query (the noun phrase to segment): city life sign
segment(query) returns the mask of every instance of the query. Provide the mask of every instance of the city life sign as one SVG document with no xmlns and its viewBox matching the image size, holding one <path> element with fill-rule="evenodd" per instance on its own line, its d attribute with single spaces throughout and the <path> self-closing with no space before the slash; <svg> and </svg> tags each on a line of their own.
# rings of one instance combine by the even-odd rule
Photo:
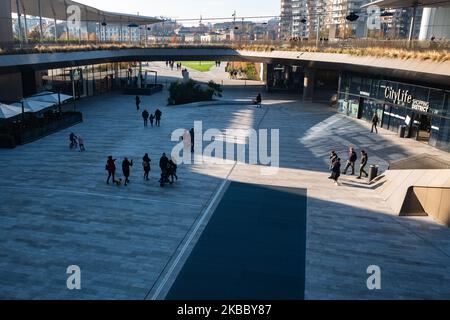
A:
<svg viewBox="0 0 450 320">
<path fill-rule="evenodd" d="M 408 105 L 411 109 L 427 113 L 430 108 L 430 103 L 426 101 L 415 99 L 413 97 L 409 92 L 409 90 L 404 90 L 400 89 L 396 90 L 392 87 L 385 87 L 385 99 L 386 99 L 398 105 Z"/>
</svg>

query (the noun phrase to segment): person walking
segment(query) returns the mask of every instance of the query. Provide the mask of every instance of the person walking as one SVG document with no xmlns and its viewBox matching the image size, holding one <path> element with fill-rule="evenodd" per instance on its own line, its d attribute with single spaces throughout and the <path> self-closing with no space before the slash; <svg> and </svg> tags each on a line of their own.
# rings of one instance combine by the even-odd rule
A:
<svg viewBox="0 0 450 320">
<path fill-rule="evenodd" d="M 260 93 L 258 93 L 258 94 L 255 100 L 254 101 L 254 105 L 255 103 L 257 108 L 261 108 L 262 106 L 262 98 Z"/>
<path fill-rule="evenodd" d="M 70 144 L 70 146 L 69 144 L 70 149 L 76 148 L 77 146 L 77 140 L 78 138 L 72 131 L 69 136 Z"/>
<path fill-rule="evenodd" d="M 148 122 L 149 114 L 147 110 L 145 110 L 142 112 L 142 116 L 144 121 L 144 127 L 147 127 L 148 126 Z"/>
<path fill-rule="evenodd" d="M 112 179 L 113 183 L 116 183 L 115 174 L 116 168 L 115 163 L 116 159 L 112 159 L 114 158 L 112 156 L 108 156 L 107 162 L 105 168 L 108 172 L 108 177 L 106 182 L 109 186 L 109 181 L 112 176 Z"/>
<path fill-rule="evenodd" d="M 353 168 L 352 169 L 352 175 L 354 175 L 355 171 L 355 163 L 357 159 L 357 155 L 353 147 L 350 147 L 349 151 L 349 155 L 347 163 L 344 171 L 343 174 L 346 174 L 349 167 Z"/>
<path fill-rule="evenodd" d="M 160 127 L 160 122 L 162 114 L 162 113 L 158 108 L 155 112 L 155 116 L 156 124 L 157 127 Z"/>
<path fill-rule="evenodd" d="M 155 117 L 153 114 L 150 114 L 149 118 L 151 126 L 152 128 L 153 126 L 153 125 Z"/>
<path fill-rule="evenodd" d="M 122 162 L 122 171 L 125 178 L 124 185 L 125 186 L 130 182 L 129 178 L 130 174 L 130 167 L 133 166 L 133 160 L 129 161 L 127 157 L 126 156 Z"/>
<path fill-rule="evenodd" d="M 357 179 L 361 179 L 362 177 L 363 172 L 366 178 L 367 176 L 368 178 L 368 174 L 365 170 L 366 164 L 367 166 L 368 159 L 368 155 L 366 151 L 364 150 L 362 150 L 361 153 L 361 157 L 360 170 L 359 177 L 357 177 Z"/>
<path fill-rule="evenodd" d="M 375 112 L 372 118 L 372 125 L 371 132 L 372 134 L 375 128 L 376 135 L 377 133 L 378 135 L 377 125 L 378 127 L 379 120 L 377 112 Z"/>
<path fill-rule="evenodd" d="M 83 137 L 80 135 L 78 137 L 78 141 L 80 153 L 81 152 L 87 151 L 85 149 L 85 145 Z"/>
<path fill-rule="evenodd" d="M 335 151 L 333 151 L 335 150 L 331 151 L 331 153 L 329 157 L 329 168 L 330 172 L 332 171 L 334 164 L 334 163 L 337 159 L 338 157 Z M 329 179 L 332 179 L 332 176 L 330 175 Z"/>
<path fill-rule="evenodd" d="M 167 154 L 163 153 L 160 159 L 159 164 L 161 171 L 160 186 L 163 187 L 165 183 L 168 179 L 168 170 L 167 172 L 169 160 L 166 155 Z"/>
<path fill-rule="evenodd" d="M 142 162 L 144 173 L 144 180 L 148 181 L 149 179 L 149 174 L 151 169 L 150 164 L 151 160 L 147 153 L 146 153 L 143 158 L 143 162 Z"/>
<path fill-rule="evenodd" d="M 169 160 L 166 155 L 167 154 L 163 153 L 160 159 L 159 165 L 162 173 L 167 171 L 168 164 Z"/>
<path fill-rule="evenodd" d="M 340 164 L 341 159 L 339 158 L 337 158 L 333 165 L 332 172 L 332 178 L 337 186 L 338 184 L 339 186 L 338 178 L 339 180 L 341 169 L 341 162 Z"/>
<path fill-rule="evenodd" d="M 140 108 L 140 106 L 141 100 L 139 96 L 136 96 L 135 98 L 136 102 L 136 107 L 138 111 Z"/>
</svg>

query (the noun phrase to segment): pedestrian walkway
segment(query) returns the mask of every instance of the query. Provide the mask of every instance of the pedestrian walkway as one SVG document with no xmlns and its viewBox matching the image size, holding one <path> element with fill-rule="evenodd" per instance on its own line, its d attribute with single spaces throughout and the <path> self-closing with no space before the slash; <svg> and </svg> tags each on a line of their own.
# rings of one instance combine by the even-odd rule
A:
<svg viewBox="0 0 450 320">
<path fill-rule="evenodd" d="M 376 163 L 385 169 L 389 161 L 424 152 L 446 157 L 444 153 L 414 141 L 397 138 L 394 134 L 380 130 L 380 135 L 370 134 L 369 124 L 346 117 L 323 105 L 301 103 L 296 97 L 281 95 L 263 95 L 263 109 L 239 105 L 174 108 L 166 106 L 167 92 L 142 98 L 141 108 L 153 113 L 158 107 L 163 113 L 161 128 L 143 128 L 141 113 L 136 111 L 133 97 L 113 94 L 86 99 L 76 105 L 84 114 L 84 123 L 12 150 L 0 149 L 0 160 L 6 168 L 0 172 L 0 179 L 7 182 L 2 187 L 0 206 L 0 299 L 150 299 L 168 271 L 175 270 L 169 277 L 176 277 L 178 268 L 171 269 L 172 264 L 227 177 L 231 181 L 308 190 L 306 236 L 305 299 L 341 299 L 450 298 L 450 230 L 425 217 L 416 218 L 396 217 L 376 192 L 349 176 L 343 176 L 343 186 L 337 187 L 328 179 L 327 160 L 330 149 L 336 149 L 342 158 L 349 145 L 368 150 L 370 163 Z M 179 181 L 162 189 L 157 182 L 159 175 L 157 164 L 162 153 L 169 152 L 176 142 L 170 142 L 170 133 L 176 128 L 192 128 L 194 120 L 203 121 L 204 128 L 228 129 L 280 128 L 280 172 L 274 176 L 261 176 L 259 166 L 240 164 L 178 166 Z M 104 168 L 107 156 L 112 155 L 120 161 L 125 157 L 139 164 L 145 152 L 152 158 L 151 180 L 144 183 L 142 167 L 131 168 L 130 184 L 126 187 L 107 186 Z M 66 287 L 66 267 L 78 264 L 82 271 L 82 291 L 69 291 Z M 379 265 L 382 273 L 382 291 L 369 291 L 366 286 L 368 265 Z M 84 136 L 87 152 L 82 153 L 68 150 L 68 138 L 71 131 Z M 255 88 L 235 90 L 237 99 L 246 95 L 254 97 Z M 233 97 L 234 87 L 225 90 L 225 95 Z M 272 213 L 275 219 L 279 213 L 275 209 Z"/>
</svg>

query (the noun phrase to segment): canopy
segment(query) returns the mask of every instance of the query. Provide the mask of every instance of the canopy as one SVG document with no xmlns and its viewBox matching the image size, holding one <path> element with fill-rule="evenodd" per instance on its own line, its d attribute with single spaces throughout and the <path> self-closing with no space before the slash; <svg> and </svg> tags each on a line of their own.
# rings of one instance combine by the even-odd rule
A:
<svg viewBox="0 0 450 320">
<path fill-rule="evenodd" d="M 42 93 L 32 96 L 26 99 L 27 100 L 31 100 L 37 102 L 42 102 L 49 103 L 53 105 L 66 102 L 68 100 L 72 99 L 72 96 L 67 95 L 63 94 L 59 94 L 58 98 L 58 93 L 48 92 L 42 92 Z"/>
<path fill-rule="evenodd" d="M 391 8 L 395 9 L 400 8 L 408 8 L 417 6 L 418 7 L 445 7 L 450 6 L 450 0 L 394 0 L 376 0 L 362 6 L 362 9 L 373 5 L 378 6 L 384 8 Z"/>
<path fill-rule="evenodd" d="M 23 102 L 24 110 L 25 112 L 36 113 L 51 107 L 55 106 L 55 103 L 46 102 L 27 99 L 24 99 L 20 102 L 12 104 L 14 106 L 21 109 L 22 111 L 22 104 Z"/>
<path fill-rule="evenodd" d="M 103 22 L 115 24 L 125 24 L 134 23 L 140 25 L 147 25 L 162 22 L 163 20 L 153 17 L 142 16 L 129 14 L 124 14 L 104 11 L 70 0 L 11 0 L 12 11 L 17 13 L 17 2 L 19 3 L 19 7 L 21 14 L 25 14 L 33 16 L 40 16 L 53 19 L 62 20 L 67 20 L 68 16 L 67 12 L 67 8 L 73 5 L 78 6 L 81 10 L 81 21 L 88 21 Z"/>
<path fill-rule="evenodd" d="M 22 113 L 22 109 L 18 107 L 10 105 L 8 105 L 0 103 L 0 119 L 7 119 L 12 118 L 21 114 Z"/>
</svg>

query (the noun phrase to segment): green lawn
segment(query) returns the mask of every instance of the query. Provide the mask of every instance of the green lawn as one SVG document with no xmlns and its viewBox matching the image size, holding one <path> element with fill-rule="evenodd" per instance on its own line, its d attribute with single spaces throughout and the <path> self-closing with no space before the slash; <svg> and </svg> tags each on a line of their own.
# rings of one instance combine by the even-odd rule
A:
<svg viewBox="0 0 450 320">
<path fill-rule="evenodd" d="M 202 72 L 206 72 L 210 70 L 215 64 L 215 62 L 209 61 L 183 61 L 185 62 L 181 62 L 183 66 L 189 68 Z"/>
</svg>

